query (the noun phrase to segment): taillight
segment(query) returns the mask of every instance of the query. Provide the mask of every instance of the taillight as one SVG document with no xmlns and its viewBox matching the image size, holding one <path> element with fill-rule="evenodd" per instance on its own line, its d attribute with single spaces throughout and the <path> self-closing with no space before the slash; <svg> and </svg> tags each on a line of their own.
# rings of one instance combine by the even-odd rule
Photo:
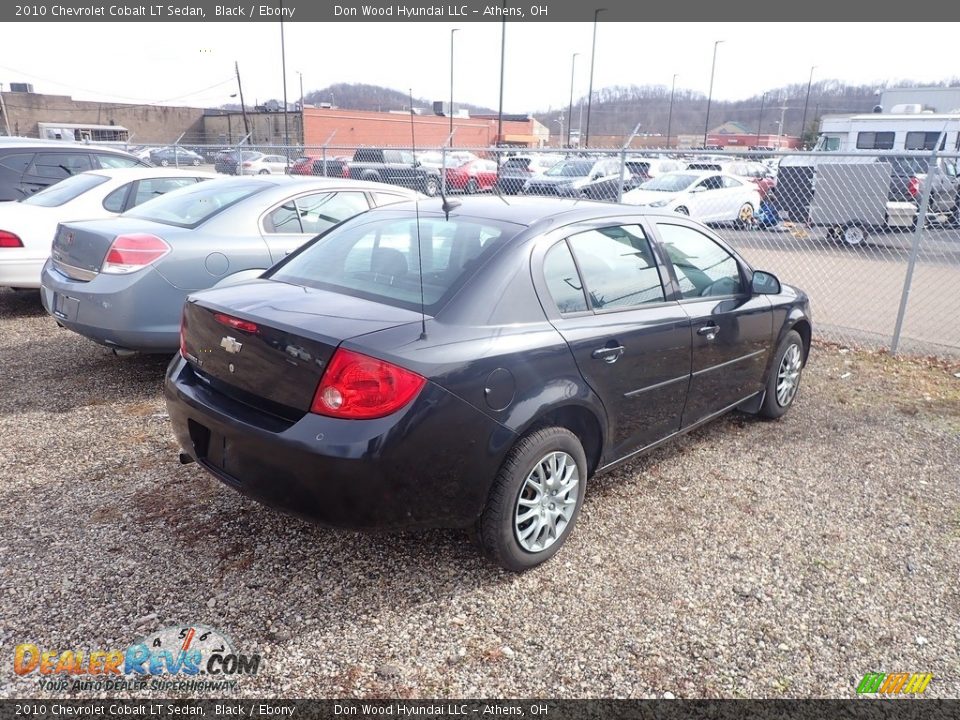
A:
<svg viewBox="0 0 960 720">
<path fill-rule="evenodd" d="M 254 334 L 258 331 L 258 327 L 255 323 L 237 318 L 221 313 L 215 313 L 214 318 L 216 321 L 231 328 Z"/>
<path fill-rule="evenodd" d="M 114 240 L 105 258 L 102 269 L 102 273 L 119 274 L 124 274 L 137 271 L 161 258 L 170 252 L 171 248 L 165 241 L 156 236 L 148 234 L 130 234 L 117 236 Z"/>
<path fill-rule="evenodd" d="M 350 178 L 350 173 L 349 168 L 345 163 L 343 166 L 342 173 L 342 177 L 345 178 Z"/>
<path fill-rule="evenodd" d="M 337 348 L 315 392 L 310 412 L 331 417 L 350 419 L 368 419 L 386 416 L 404 407 L 419 393 L 426 381 L 422 376 L 387 362 L 348 350 Z"/>
<path fill-rule="evenodd" d="M 245 162 L 241 164 L 243 165 L 242 166 L 247 168 L 252 167 L 252 163 L 250 162 Z"/>
<path fill-rule="evenodd" d="M 18 235 L 7 231 L 0 230 L 0 248 L 6 248 L 23 247 L 23 244 Z"/>
<path fill-rule="evenodd" d="M 908 183 L 907 190 L 910 195 L 915 198 L 920 194 L 920 186 L 921 182 L 918 177 L 911 177 Z"/>
</svg>

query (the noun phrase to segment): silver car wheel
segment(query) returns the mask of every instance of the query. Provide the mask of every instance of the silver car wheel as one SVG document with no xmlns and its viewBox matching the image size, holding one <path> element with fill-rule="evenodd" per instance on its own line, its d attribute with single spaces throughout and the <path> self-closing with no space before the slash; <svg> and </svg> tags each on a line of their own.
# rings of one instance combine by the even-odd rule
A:
<svg viewBox="0 0 960 720">
<path fill-rule="evenodd" d="M 578 496 L 579 473 L 575 459 L 564 451 L 554 451 L 539 460 L 522 484 L 516 503 L 514 529 L 517 542 L 525 550 L 534 554 L 550 547 L 563 535 L 573 516 Z"/>
<path fill-rule="evenodd" d="M 783 356 L 778 371 L 776 393 L 778 404 L 782 407 L 788 406 L 792 401 L 798 389 L 802 364 L 800 347 L 795 344 L 790 344 Z"/>
</svg>

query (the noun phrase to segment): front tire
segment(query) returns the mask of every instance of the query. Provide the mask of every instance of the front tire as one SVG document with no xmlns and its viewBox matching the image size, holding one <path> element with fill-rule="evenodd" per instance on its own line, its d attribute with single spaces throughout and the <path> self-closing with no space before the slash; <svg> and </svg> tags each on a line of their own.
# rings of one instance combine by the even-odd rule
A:
<svg viewBox="0 0 960 720">
<path fill-rule="evenodd" d="M 270 174 L 270 170 L 266 169 L 261 169 L 258 174 L 261 175 L 268 175 Z"/>
<path fill-rule="evenodd" d="M 160 161 L 160 165 L 163 167 L 168 167 L 169 165 L 169 160 L 165 159 L 164 159 Z"/>
<path fill-rule="evenodd" d="M 465 191 L 467 195 L 472 195 L 477 193 L 479 188 L 477 180 L 474 178 L 470 178 L 466 185 Z"/>
<path fill-rule="evenodd" d="M 867 231 L 861 224 L 851 224 L 844 227 L 841 231 L 840 236 L 844 243 L 851 246 L 859 246 L 865 242 L 867 235 Z"/>
<path fill-rule="evenodd" d="M 689 216 L 690 214 L 689 209 L 684 206 L 680 206 L 675 209 L 675 212 L 681 215 L 685 216 Z"/>
<path fill-rule="evenodd" d="M 439 191 L 439 183 L 437 179 L 431 176 L 426 178 L 424 182 L 424 194 L 430 197 L 436 196 Z"/>
<path fill-rule="evenodd" d="M 755 211 L 753 205 L 750 203 L 744 203 L 740 209 L 735 223 L 737 227 L 743 229 L 751 227 L 753 225 L 755 218 Z"/>
<path fill-rule="evenodd" d="M 783 339 L 776 354 L 767 383 L 764 401 L 759 411 L 760 416 L 772 419 L 780 418 L 789 410 L 795 399 L 799 388 L 804 361 L 804 348 L 802 338 L 795 330 L 791 330 Z"/>
<path fill-rule="evenodd" d="M 565 428 L 549 427 L 531 433 L 518 441 L 507 456 L 493 484 L 487 505 L 478 523 L 477 532 L 482 550 L 489 559 L 508 570 L 519 572 L 536 566 L 552 557 L 561 547 L 573 529 L 585 496 L 587 469 L 585 453 L 578 437 Z"/>
</svg>

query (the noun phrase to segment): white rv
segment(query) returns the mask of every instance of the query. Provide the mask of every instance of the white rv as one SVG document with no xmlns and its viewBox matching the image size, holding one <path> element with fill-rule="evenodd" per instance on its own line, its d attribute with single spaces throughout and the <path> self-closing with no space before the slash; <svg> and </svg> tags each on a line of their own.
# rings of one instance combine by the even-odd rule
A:
<svg viewBox="0 0 960 720">
<path fill-rule="evenodd" d="M 960 152 L 960 111 L 948 113 L 934 113 L 923 111 L 921 105 L 898 105 L 893 107 L 891 113 L 875 113 L 851 115 L 830 115 L 822 117 L 819 138 L 814 150 L 848 152 L 879 150 L 910 151 L 934 150 L 940 140 L 939 150 L 949 153 Z"/>
</svg>

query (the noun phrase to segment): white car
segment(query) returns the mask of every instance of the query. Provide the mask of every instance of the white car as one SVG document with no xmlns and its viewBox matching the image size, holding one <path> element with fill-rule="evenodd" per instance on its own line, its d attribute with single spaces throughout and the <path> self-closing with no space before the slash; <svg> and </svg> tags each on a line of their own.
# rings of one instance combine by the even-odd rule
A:
<svg viewBox="0 0 960 720">
<path fill-rule="evenodd" d="M 39 288 L 41 270 L 49 255 L 58 224 L 67 221 L 109 218 L 165 193 L 203 180 L 215 178 L 217 174 L 200 171 L 140 167 L 95 170 L 71 176 L 23 200 L 0 203 L 0 287 Z"/>
<path fill-rule="evenodd" d="M 281 155 L 263 155 L 259 157 L 243 160 L 241 167 L 240 174 L 247 175 L 286 174 L 288 165 L 293 166 L 294 157 L 288 163 L 287 158 Z"/>
<path fill-rule="evenodd" d="M 756 186 L 748 180 L 723 173 L 712 171 L 679 171 L 665 174 L 645 182 L 635 189 L 623 195 L 622 202 L 626 204 L 651 207 L 663 211 L 672 211 L 689 216 L 703 222 L 736 222 L 743 225 L 750 224 L 760 206 L 761 198 Z"/>
</svg>

